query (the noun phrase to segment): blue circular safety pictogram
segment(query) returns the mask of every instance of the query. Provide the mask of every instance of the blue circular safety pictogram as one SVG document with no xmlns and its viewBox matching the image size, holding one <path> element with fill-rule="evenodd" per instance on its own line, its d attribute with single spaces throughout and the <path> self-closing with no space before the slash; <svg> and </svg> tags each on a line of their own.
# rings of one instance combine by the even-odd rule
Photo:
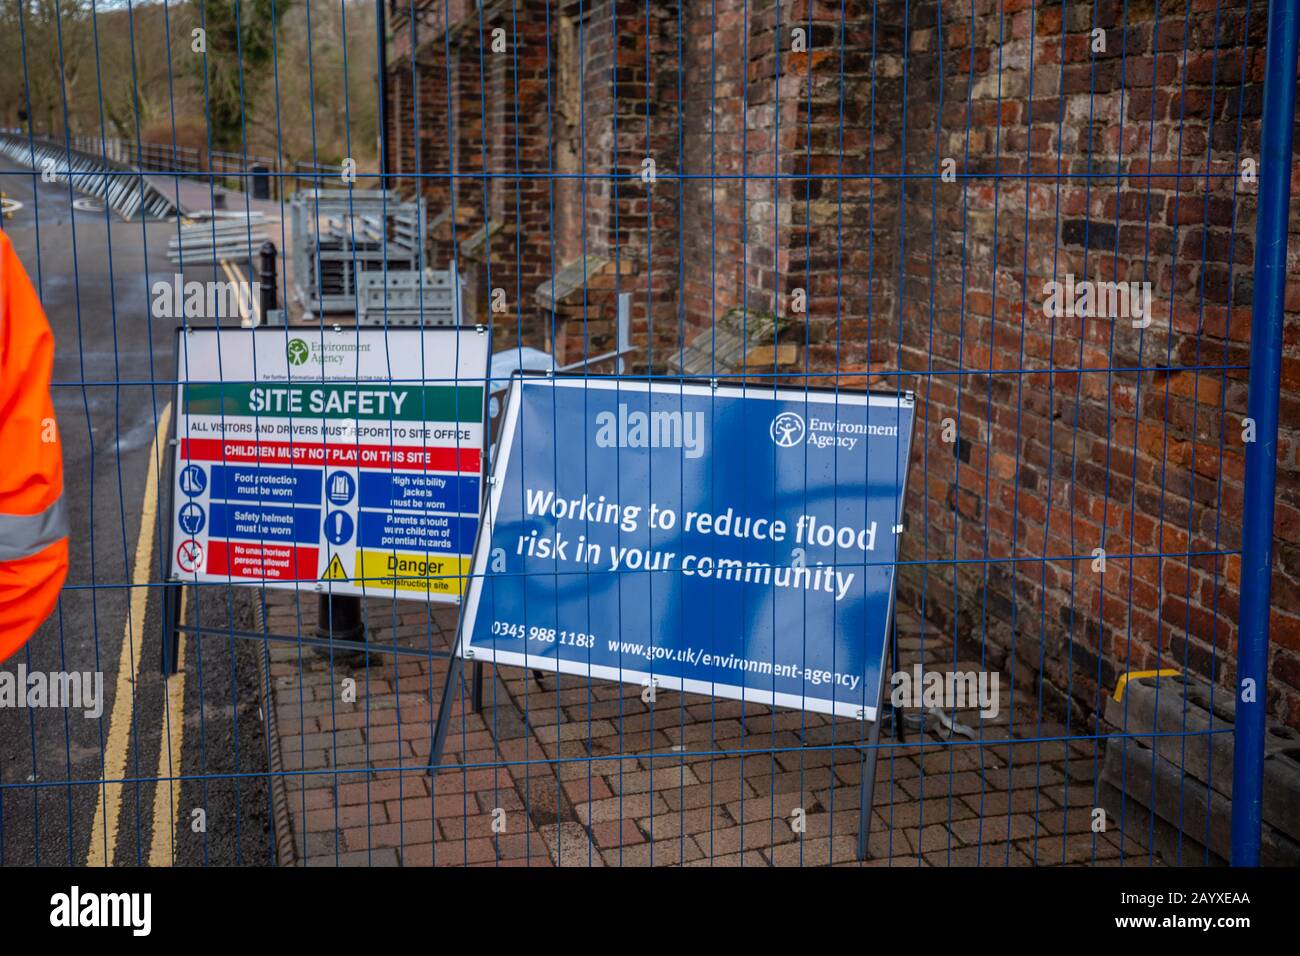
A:
<svg viewBox="0 0 1300 956">
<path fill-rule="evenodd" d="M 324 523 L 324 533 L 326 538 L 331 544 L 338 545 L 346 544 L 353 537 L 354 523 L 350 515 L 342 511 L 333 511 L 328 514 Z"/>
<path fill-rule="evenodd" d="M 180 471 L 179 480 L 180 490 L 187 495 L 194 496 L 200 495 L 205 491 L 207 484 L 206 472 L 197 465 L 188 465 Z"/>
<path fill-rule="evenodd" d="M 178 521 L 183 531 L 188 535 L 195 535 L 201 532 L 206 523 L 206 516 L 204 510 L 199 504 L 191 502 L 182 506 L 178 513 Z"/>
<path fill-rule="evenodd" d="M 327 478 L 325 491 L 328 501 L 335 506 L 342 506 L 348 504 L 352 499 L 356 490 L 356 482 L 350 474 L 342 471 L 331 473 Z"/>
</svg>

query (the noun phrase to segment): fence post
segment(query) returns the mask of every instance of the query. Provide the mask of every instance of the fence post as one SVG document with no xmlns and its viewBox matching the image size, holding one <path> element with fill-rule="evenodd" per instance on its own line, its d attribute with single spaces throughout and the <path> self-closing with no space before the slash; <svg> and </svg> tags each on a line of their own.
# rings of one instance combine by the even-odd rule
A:
<svg viewBox="0 0 1300 956">
<path fill-rule="evenodd" d="M 1237 866 L 1258 866 L 1260 857 L 1263 768 L 1279 397 L 1295 97 L 1300 0 L 1270 0 L 1259 172 L 1258 213 L 1255 255 L 1248 412 L 1256 433 L 1247 445 L 1241 571 L 1241 606 L 1238 649 L 1233 783 L 1231 863 Z"/>
<path fill-rule="evenodd" d="M 388 111 L 387 90 L 388 69 L 387 54 L 388 31 L 385 0 L 376 0 L 377 75 L 380 164 L 380 188 L 385 189 L 389 188 L 388 177 L 390 173 L 389 164 L 390 139 L 388 125 Z"/>
</svg>

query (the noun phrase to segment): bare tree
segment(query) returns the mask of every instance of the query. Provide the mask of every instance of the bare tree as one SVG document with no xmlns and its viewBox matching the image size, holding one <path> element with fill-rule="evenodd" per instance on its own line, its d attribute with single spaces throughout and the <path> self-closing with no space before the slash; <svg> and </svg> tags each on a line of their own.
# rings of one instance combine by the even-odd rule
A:
<svg viewBox="0 0 1300 956">
<path fill-rule="evenodd" d="M 0 12 L 0 55 L 5 65 L 0 71 L 0 104 L 5 113 L 5 126 L 20 125 L 20 114 L 28 113 L 35 132 L 60 138 L 68 127 L 77 128 L 72 119 L 85 97 L 94 94 L 94 72 L 91 27 L 91 4 L 86 0 L 6 0 Z"/>
</svg>

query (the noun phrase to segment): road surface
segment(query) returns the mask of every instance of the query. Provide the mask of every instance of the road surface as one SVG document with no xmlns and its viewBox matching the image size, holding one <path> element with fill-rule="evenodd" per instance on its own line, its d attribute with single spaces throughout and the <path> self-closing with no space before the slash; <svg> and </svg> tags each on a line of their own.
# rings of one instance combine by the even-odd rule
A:
<svg viewBox="0 0 1300 956">
<path fill-rule="evenodd" d="M 267 744 L 257 666 L 260 643 L 234 638 L 230 630 L 254 630 L 255 591 L 210 587 L 186 594 L 186 620 L 219 633 L 185 639 L 183 673 L 165 682 L 160 674 L 162 573 L 167 501 L 166 490 L 176 320 L 151 317 L 150 285 L 176 273 L 165 252 L 177 223 L 123 222 L 111 213 L 78 211 L 67 183 L 47 183 L 0 159 L 0 190 L 24 205 L 4 226 L 40 295 L 56 335 L 54 402 L 63 446 L 66 496 L 71 523 L 69 576 L 57 610 L 23 650 L 0 667 L 12 673 L 85 672 L 103 674 L 102 714 L 90 718 L 79 709 L 0 707 L 0 864 L 265 864 L 274 860 L 266 770 Z M 187 271 L 186 278 L 212 278 L 211 268 Z"/>
</svg>

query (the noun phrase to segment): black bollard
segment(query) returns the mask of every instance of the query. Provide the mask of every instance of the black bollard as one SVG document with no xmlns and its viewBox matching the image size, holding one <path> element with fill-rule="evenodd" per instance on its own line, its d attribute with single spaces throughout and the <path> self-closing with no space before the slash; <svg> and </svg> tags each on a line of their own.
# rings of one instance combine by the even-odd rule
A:
<svg viewBox="0 0 1300 956">
<path fill-rule="evenodd" d="M 260 298 L 259 305 L 263 323 L 267 324 L 272 311 L 277 309 L 278 294 L 277 289 L 277 248 L 271 241 L 265 241 L 260 248 L 259 292 Z"/>
</svg>

